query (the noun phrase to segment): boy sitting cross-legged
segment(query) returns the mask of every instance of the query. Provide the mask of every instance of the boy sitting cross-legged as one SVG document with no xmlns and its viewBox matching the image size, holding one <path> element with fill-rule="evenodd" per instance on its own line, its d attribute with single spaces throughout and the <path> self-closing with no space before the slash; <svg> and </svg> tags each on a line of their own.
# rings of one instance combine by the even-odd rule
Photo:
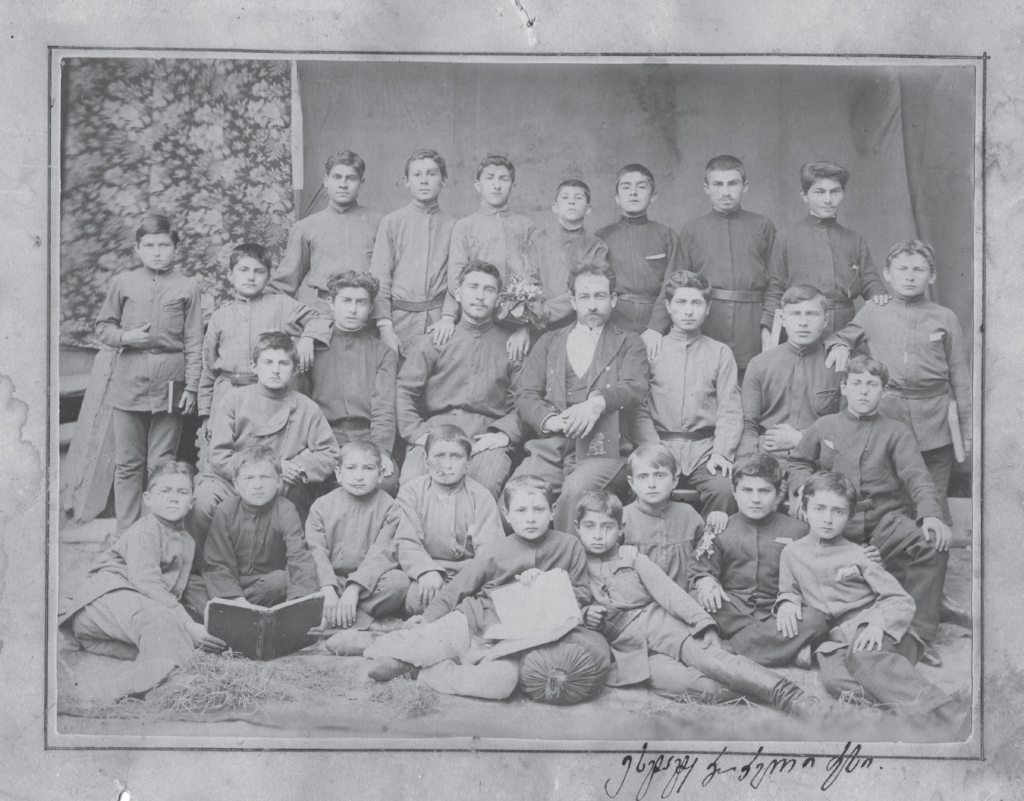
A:
<svg viewBox="0 0 1024 801">
<path fill-rule="evenodd" d="M 406 610 L 409 614 L 421 614 L 443 585 L 452 579 L 485 544 L 503 540 L 505 535 L 495 500 L 487 489 L 467 476 L 472 444 L 463 429 L 446 423 L 429 432 L 424 447 L 429 472 L 401 486 L 397 499 L 402 512 L 396 535 L 398 561 L 412 581 L 407 595 Z"/>
<path fill-rule="evenodd" d="M 506 658 L 478 664 L 456 664 L 453 660 L 467 656 L 473 637 L 499 621 L 490 598 L 490 591 L 518 580 L 528 584 L 540 572 L 558 569 L 567 571 L 578 604 L 588 604 L 592 599 L 586 576 L 586 563 L 583 549 L 576 537 L 551 529 L 553 491 L 548 483 L 533 476 L 512 477 L 503 490 L 503 508 L 514 533 L 482 546 L 457 576 L 436 595 L 421 616 L 408 621 L 406 630 L 384 634 L 364 654 L 374 660 L 368 675 L 377 681 L 386 681 L 424 666 L 419 678 L 440 692 L 503 699 L 514 691 L 519 677 L 516 660 Z"/>
<path fill-rule="evenodd" d="M 584 493 L 576 509 L 576 530 L 586 552 L 587 574 L 595 602 L 584 609 L 586 626 L 600 630 L 610 642 L 615 660 L 607 682 L 612 687 L 648 682 L 655 692 L 673 697 L 696 697 L 707 700 L 727 700 L 746 693 L 785 712 L 808 714 L 824 708 L 790 681 L 744 657 L 722 650 L 715 621 L 653 562 L 641 554 L 635 556 L 619 546 L 622 535 L 622 506 L 617 497 L 603 490 Z"/>
<path fill-rule="evenodd" d="M 336 471 L 339 488 L 316 500 L 306 521 L 306 540 L 315 563 L 319 585 L 324 595 L 324 623 L 328 626 L 355 630 L 354 635 L 362 635 L 376 619 L 401 614 L 410 584 L 408 576 L 398 568 L 395 537 L 401 514 L 399 505 L 379 488 L 382 470 L 381 454 L 375 444 L 365 440 L 346 443 L 341 450 L 341 462 Z M 346 653 L 361 653 L 361 648 L 352 648 L 357 638 L 349 637 Z M 340 641 L 326 643 L 330 650 L 335 650 Z M 372 640 L 361 638 L 362 648 Z"/>
<path fill-rule="evenodd" d="M 934 734 L 943 739 L 954 727 L 970 726 L 969 709 L 926 680 L 914 667 L 924 647 L 911 630 L 915 604 L 892 575 L 869 559 L 861 548 L 843 538 L 844 528 L 854 512 L 858 495 L 854 482 L 837 472 L 816 473 L 804 485 L 801 501 L 810 529 L 809 535 L 786 546 L 781 555 L 777 614 L 780 628 L 786 636 L 796 637 L 801 610 L 815 609 L 827 616 L 829 627 L 828 640 L 817 648 L 821 682 L 833 697 L 848 692 L 861 697 L 865 696 L 919 720 L 922 725 L 942 727 Z"/>
<path fill-rule="evenodd" d="M 205 544 L 203 574 L 209 598 L 235 598 L 259 606 L 269 607 L 316 592 L 315 567 L 302 534 L 302 524 L 293 504 L 279 494 L 282 481 L 279 459 L 274 450 L 266 446 L 256 445 L 241 450 L 234 459 L 234 485 L 237 495 L 222 502 L 216 509 Z"/>
</svg>

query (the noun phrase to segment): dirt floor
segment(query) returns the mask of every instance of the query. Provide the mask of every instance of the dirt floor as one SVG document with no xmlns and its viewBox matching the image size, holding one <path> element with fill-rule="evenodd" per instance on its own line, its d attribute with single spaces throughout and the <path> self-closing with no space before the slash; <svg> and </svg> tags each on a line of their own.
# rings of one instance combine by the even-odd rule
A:
<svg viewBox="0 0 1024 801">
<path fill-rule="evenodd" d="M 194 691 L 205 668 L 181 671 L 144 700 L 105 704 L 94 701 L 94 688 L 125 663 L 80 652 L 72 639 L 57 634 L 57 727 L 60 734 L 175 735 L 191 737 L 442 738 L 513 738 L 519 740 L 657 741 L 720 740 L 928 741 L 935 734 L 903 726 L 895 716 L 878 709 L 836 702 L 826 719 L 813 723 L 795 720 L 773 710 L 743 701 L 714 706 L 667 700 L 642 687 L 606 689 L 595 700 L 570 708 L 537 704 L 517 694 L 507 701 L 485 701 L 438 694 L 407 677 L 380 686 L 366 677 L 367 660 L 357 657 L 333 657 L 317 645 L 267 664 L 230 659 L 238 665 L 213 665 L 218 670 L 236 670 L 240 678 L 231 681 L 232 695 L 214 698 Z M 945 665 L 940 668 L 918 667 L 924 676 L 948 692 L 971 699 L 972 637 L 965 628 L 943 623 L 936 645 Z M 99 519 L 83 526 L 64 526 L 59 549 L 59 584 L 62 595 L 74 588 L 114 524 L 111 519 Z M 971 607 L 970 502 L 959 502 L 946 591 L 965 608 Z M 815 696 L 828 700 L 814 671 L 792 668 L 779 671 Z"/>
</svg>

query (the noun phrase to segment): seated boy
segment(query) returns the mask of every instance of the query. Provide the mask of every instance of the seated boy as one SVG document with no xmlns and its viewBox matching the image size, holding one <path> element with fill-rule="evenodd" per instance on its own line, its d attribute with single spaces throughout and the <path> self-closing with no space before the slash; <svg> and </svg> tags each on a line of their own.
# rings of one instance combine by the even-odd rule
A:
<svg viewBox="0 0 1024 801">
<path fill-rule="evenodd" d="M 698 544 L 689 569 L 690 583 L 701 606 L 711 614 L 732 651 L 765 666 L 783 666 L 791 662 L 804 647 L 822 638 L 828 629 L 824 615 L 813 609 L 805 609 L 798 623 L 796 636 L 783 636 L 778 629 L 772 611 L 778 592 L 779 560 L 784 546 L 805 536 L 808 525 L 774 510 L 782 482 L 779 462 L 770 454 L 756 454 L 741 461 L 734 467 L 732 479 L 738 512 L 730 517 L 722 533 L 707 537 Z"/>
<path fill-rule="evenodd" d="M 253 445 L 240 450 L 234 460 L 234 488 L 237 495 L 223 501 L 216 509 L 205 544 L 203 575 L 209 598 L 243 599 L 253 605 L 268 607 L 316 592 L 315 567 L 303 536 L 302 524 L 293 504 L 279 494 L 282 483 L 280 463 L 275 450 L 263 445 Z"/>
<path fill-rule="evenodd" d="M 306 540 L 315 563 L 319 585 L 324 595 L 324 622 L 327 626 L 364 631 L 377 619 L 401 614 L 410 584 L 408 576 L 398 568 L 395 534 L 402 514 L 397 502 L 379 489 L 382 467 L 381 453 L 373 442 L 356 440 L 342 445 L 340 466 L 336 470 L 339 488 L 314 501 L 306 522 Z"/>
<path fill-rule="evenodd" d="M 447 292 L 449 245 L 455 219 L 439 209 L 438 199 L 448 177 L 445 161 L 435 150 L 417 150 L 407 159 L 405 167 L 405 185 L 411 193 L 412 201 L 409 205 L 384 217 L 377 234 L 370 270 L 380 283 L 373 314 L 381 339 L 401 357 L 407 354 L 430 326 L 438 320 Z"/>
<path fill-rule="evenodd" d="M 807 284 L 798 284 L 787 289 L 782 299 L 783 321 L 788 337 L 785 343 L 755 356 L 749 363 L 742 385 L 743 432 L 739 448 L 740 458 L 759 452 L 769 452 L 779 459 L 785 475 L 787 453 L 801 441 L 802 433 L 821 416 L 838 412 L 840 407 L 840 375 L 828 367 L 821 340 L 829 319 L 827 300 L 821 291 Z"/>
<path fill-rule="evenodd" d="M 596 235 L 607 243 L 609 262 L 616 275 L 618 290 L 618 301 L 611 320 L 621 329 L 641 335 L 650 358 L 656 356 L 663 336 L 670 328 L 669 317 L 658 302 L 665 278 L 682 269 L 681 252 L 678 235 L 669 227 L 649 220 L 647 214 L 649 206 L 657 199 L 655 181 L 652 171 L 640 164 L 628 164 L 619 170 L 616 180 L 615 201 L 622 214 L 619 221 L 597 231 Z"/>
<path fill-rule="evenodd" d="M 236 454 L 250 445 L 260 444 L 269 446 L 279 458 L 284 485 L 283 495 L 295 505 L 301 519 L 305 519 L 313 494 L 309 484 L 326 480 L 332 473 L 337 461 L 339 448 L 329 425 L 319 408 L 312 400 L 290 389 L 288 385 L 297 363 L 297 355 L 291 337 L 281 332 L 270 332 L 259 335 L 254 349 L 251 367 L 257 377 L 257 384 L 238 388 L 225 396 L 210 420 L 210 445 L 207 465 L 198 482 L 193 522 L 200 554 L 216 507 L 223 501 L 238 496 L 233 484 L 233 465 Z"/>
<path fill-rule="evenodd" d="M 729 477 L 742 431 L 742 414 L 735 359 L 726 345 L 702 335 L 701 329 L 710 307 L 710 287 L 705 276 L 679 270 L 668 277 L 664 287 L 665 304 L 672 322 L 672 329 L 664 340 L 659 353 L 651 362 L 650 388 L 645 406 L 640 409 L 637 418 L 638 437 L 642 443 L 664 442 L 674 454 L 681 473 L 681 485 L 698 491 L 703 505 L 702 514 L 705 519 L 712 511 L 735 512 Z"/>
<path fill-rule="evenodd" d="M 359 205 L 358 198 L 365 179 L 365 161 L 352 151 L 346 150 L 334 154 L 326 162 L 324 184 L 328 197 L 327 207 L 298 221 L 292 229 L 285 251 L 271 281 L 271 291 L 288 295 L 305 304 L 330 315 L 331 301 L 327 281 L 332 274 L 342 270 L 369 272 L 376 238 L 382 215 Z"/>
<path fill-rule="evenodd" d="M 234 291 L 234 300 L 217 309 L 210 318 L 203 344 L 203 367 L 198 390 L 199 415 L 208 416 L 222 397 L 232 388 L 257 383 L 250 366 L 251 356 L 256 337 L 267 331 L 283 331 L 295 339 L 300 371 L 308 371 L 313 359 L 314 340 L 326 344 L 330 338 L 331 319 L 284 295 L 264 292 L 269 279 L 272 264 L 264 246 L 254 243 L 244 243 L 234 248 L 230 257 L 229 277 Z"/>
<path fill-rule="evenodd" d="M 608 323 L 616 302 L 615 272 L 606 264 L 581 264 L 572 267 L 568 284 L 573 293 L 572 304 L 577 313 L 577 324 L 543 334 L 526 360 L 518 383 L 516 403 L 519 417 L 538 434 L 525 445 L 527 456 L 514 474 L 541 476 L 561 494 L 555 506 L 555 527 L 562 531 L 570 527 L 577 500 L 586 489 L 625 488 L 625 459 L 636 444 L 636 412 L 648 390 L 648 371 L 645 348 L 639 336 Z"/>
<path fill-rule="evenodd" d="M 780 230 L 775 240 L 770 263 L 768 285 L 765 291 L 763 316 L 761 322 L 762 350 L 771 348 L 771 331 L 775 313 L 786 290 L 797 284 L 811 284 L 824 293 L 831 316 L 826 325 L 825 337 L 849 324 L 854 315 L 854 297 L 860 296 L 883 306 L 889 299 L 885 286 L 872 261 L 866 238 L 839 224 L 836 217 L 839 205 L 843 202 L 849 171 L 831 161 L 803 164 L 800 171 L 801 193 L 809 214 L 802 220 Z"/>
<path fill-rule="evenodd" d="M 696 697 L 703 700 L 727 700 L 746 693 L 785 712 L 805 715 L 823 707 L 816 699 L 806 696 L 797 685 L 748 659 L 722 649 L 715 621 L 653 562 L 641 554 L 629 559 L 618 547 L 622 534 L 622 504 L 616 496 L 602 490 L 583 494 L 576 511 L 576 531 L 586 553 L 587 574 L 595 603 L 584 609 L 586 626 L 601 631 L 611 644 L 615 662 L 607 680 L 608 686 L 623 686 L 648 681 L 655 692 L 672 697 Z"/>
<path fill-rule="evenodd" d="M 516 660 L 507 658 L 473 664 L 455 664 L 454 660 L 465 657 L 472 646 L 472 638 L 499 621 L 490 598 L 490 591 L 517 580 L 529 583 L 538 573 L 561 568 L 568 573 L 577 602 L 584 606 L 593 600 L 587 583 L 585 554 L 577 538 L 550 528 L 553 493 L 549 484 L 532 476 L 512 477 L 503 490 L 503 509 L 514 533 L 482 545 L 461 572 L 435 595 L 420 618 L 410 619 L 411 628 L 383 635 L 364 653 L 373 660 L 368 675 L 378 681 L 386 681 L 424 666 L 419 678 L 440 692 L 503 699 L 513 692 L 519 680 Z"/>
<path fill-rule="evenodd" d="M 741 377 L 751 359 L 762 350 L 760 327 L 763 310 L 763 298 L 776 231 L 771 219 L 742 209 L 742 197 L 749 187 L 743 162 L 734 156 L 722 155 L 710 159 L 705 168 L 703 187 L 711 202 L 710 212 L 685 224 L 680 232 L 682 269 L 702 274 L 710 283 L 713 303 L 704 330 L 706 335 L 731 347 Z"/>
<path fill-rule="evenodd" d="M 640 445 L 627 459 L 627 481 L 637 500 L 623 508 L 624 544 L 636 548 L 683 588 L 688 586 L 688 567 L 692 552 L 692 545 L 703 533 L 704 521 L 691 505 L 670 500 L 679 478 L 679 471 L 675 457 L 664 443 Z"/>
<path fill-rule="evenodd" d="M 779 629 L 788 637 L 798 636 L 800 616 L 812 608 L 825 615 L 829 626 L 828 640 L 818 647 L 819 677 L 826 690 L 836 698 L 847 692 L 855 696 L 867 695 L 871 700 L 919 719 L 924 724 L 952 728 L 970 722 L 969 709 L 926 680 L 914 667 L 923 649 L 912 630 L 915 603 L 890 573 L 870 560 L 861 548 L 842 537 L 847 520 L 853 516 L 858 496 L 854 482 L 839 473 L 826 472 L 813 475 L 804 485 L 801 504 L 809 524 L 809 535 L 786 546 L 781 554 L 777 611 Z"/>
<path fill-rule="evenodd" d="M 398 473 L 390 455 L 394 446 L 396 430 L 396 407 L 395 402 L 397 357 L 395 351 L 367 331 L 367 324 L 379 287 L 377 279 L 365 273 L 348 270 L 331 276 L 327 282 L 333 305 L 334 325 L 325 350 L 319 352 L 309 374 L 310 396 L 320 409 L 330 426 L 338 445 L 357 440 L 370 440 L 380 449 L 382 460 L 382 489 L 393 497 L 398 491 Z"/>
<path fill-rule="evenodd" d="M 210 635 L 200 623 L 193 622 L 180 601 L 191 571 L 195 544 L 182 525 L 192 505 L 192 470 L 186 463 L 169 461 L 156 465 L 150 473 L 148 488 L 142 496 L 151 513 L 134 524 L 97 558 L 79 592 L 58 614 L 59 625 L 69 629 L 85 652 L 136 662 L 130 671 L 114 679 L 105 695 L 112 699 L 147 691 L 157 685 L 175 668 L 185 664 L 197 646 L 210 651 L 224 650 L 226 643 Z"/>
<path fill-rule="evenodd" d="M 591 190 L 584 181 L 576 179 L 566 179 L 559 184 L 551 209 L 557 219 L 557 223 L 541 231 L 536 240 L 539 257 L 541 283 L 544 291 L 547 322 L 546 329 L 551 330 L 571 324 L 575 318 L 575 312 L 571 304 L 571 294 L 566 287 L 571 266 L 584 263 L 598 264 L 607 263 L 608 248 L 603 240 L 585 231 L 584 224 L 586 215 L 590 214 Z"/>
<path fill-rule="evenodd" d="M 869 356 L 858 356 L 851 360 L 841 386 L 849 406 L 845 412 L 824 416 L 805 431 L 802 441 L 790 454 L 791 513 L 795 516 L 802 486 L 816 470 L 833 470 L 850 478 L 860 497 L 844 530 L 845 538 L 855 543 L 869 542 L 879 550 L 886 567 L 899 581 L 915 601 L 914 628 L 926 645 L 936 637 L 939 620 L 939 608 L 951 534 L 949 527 L 942 521 L 938 494 L 924 464 L 912 432 L 903 424 L 877 413 L 888 378 L 887 367 Z M 937 653 L 929 646 L 921 659 L 927 664 L 941 664 Z"/>
<path fill-rule="evenodd" d="M 477 168 L 474 186 L 482 199 L 478 211 L 456 222 L 452 230 L 448 264 L 447 293 L 440 321 L 429 328 L 437 345 L 443 345 L 454 332 L 459 305 L 456 294 L 460 276 L 465 265 L 472 261 L 483 261 L 496 266 L 506 290 L 513 285 L 540 287 L 541 282 L 536 245 L 537 230 L 533 221 L 524 216 L 511 213 L 508 203 L 515 181 L 515 167 L 506 157 L 491 155 L 485 158 Z M 543 303 L 540 299 L 527 304 L 520 319 L 505 317 L 508 326 L 513 332 L 508 341 L 508 357 L 514 361 L 520 360 L 528 352 L 530 341 L 530 326 L 536 327 L 543 324 Z"/>
<path fill-rule="evenodd" d="M 489 263 L 474 261 L 464 266 L 456 292 L 461 308 L 461 318 L 452 337 L 443 345 L 436 345 L 429 336 L 422 338 L 408 355 L 398 377 L 397 400 L 400 432 L 408 444 L 401 480 L 405 483 L 428 472 L 424 447 L 429 431 L 443 424 L 457 425 L 474 441 L 468 475 L 481 484 L 497 499 L 511 469 L 510 448 L 521 441 L 521 427 L 515 408 L 514 386 L 523 363 L 508 360 L 506 347 L 510 332 L 494 326 L 493 314 L 502 285 L 498 269 Z"/>
<path fill-rule="evenodd" d="M 396 535 L 398 560 L 402 568 L 412 580 L 407 596 L 406 611 L 414 615 L 422 613 L 443 585 L 452 579 L 484 545 L 502 540 L 505 535 L 495 500 L 486 488 L 467 476 L 473 446 L 463 430 L 454 425 L 444 424 L 428 433 L 424 448 L 429 473 L 402 485 L 397 498 L 402 513 Z"/>
</svg>

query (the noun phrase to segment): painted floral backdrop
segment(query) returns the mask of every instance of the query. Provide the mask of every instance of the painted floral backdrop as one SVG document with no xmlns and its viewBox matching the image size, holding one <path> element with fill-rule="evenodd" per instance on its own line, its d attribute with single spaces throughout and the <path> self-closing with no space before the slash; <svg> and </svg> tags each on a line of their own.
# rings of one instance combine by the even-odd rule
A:
<svg viewBox="0 0 1024 801">
<path fill-rule="evenodd" d="M 225 274 L 231 246 L 247 240 L 266 244 L 276 264 L 294 220 L 291 181 L 290 66 L 288 61 L 74 58 L 64 64 L 60 273 L 61 289 L 61 344 L 96 345 L 92 327 L 113 275 L 138 265 L 133 251 L 134 231 L 141 217 L 150 210 L 171 215 L 183 240 L 178 263 L 183 271 L 200 279 L 207 314 L 231 295 Z"/>
</svg>

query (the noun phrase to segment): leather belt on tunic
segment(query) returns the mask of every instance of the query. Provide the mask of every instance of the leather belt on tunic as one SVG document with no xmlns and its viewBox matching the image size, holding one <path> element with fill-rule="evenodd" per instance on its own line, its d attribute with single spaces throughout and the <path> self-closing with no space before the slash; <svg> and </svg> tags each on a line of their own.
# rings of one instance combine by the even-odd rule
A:
<svg viewBox="0 0 1024 801">
<path fill-rule="evenodd" d="M 346 431 L 359 431 L 370 430 L 370 425 L 368 421 L 356 418 L 351 418 L 339 421 L 332 424 L 332 429 Z"/>
<path fill-rule="evenodd" d="M 138 350 L 142 352 L 153 354 L 180 353 L 181 351 L 155 347 L 153 348 L 143 348 Z"/>
<path fill-rule="evenodd" d="M 854 309 L 855 307 L 852 299 L 826 299 L 826 307 L 828 310 L 839 309 Z"/>
<path fill-rule="evenodd" d="M 891 492 L 889 493 L 880 493 L 860 499 L 857 503 L 854 510 L 856 512 L 861 512 L 875 508 L 887 501 L 901 498 L 901 493 L 897 492 Z"/>
<path fill-rule="evenodd" d="M 711 426 L 698 429 L 688 432 L 671 432 L 657 431 L 660 439 L 668 441 L 699 441 L 713 438 L 715 434 L 715 427 Z"/>
<path fill-rule="evenodd" d="M 442 308 L 446 297 L 447 292 L 443 292 L 433 298 L 423 301 L 410 301 L 392 297 L 391 304 L 393 309 L 408 312 L 424 312 Z"/>
<path fill-rule="evenodd" d="M 249 386 L 257 383 L 258 379 L 255 374 L 223 373 L 223 377 L 231 383 L 233 387 Z"/>
<path fill-rule="evenodd" d="M 654 305 L 656 301 L 655 297 L 644 295 L 625 293 L 621 293 L 617 295 L 618 300 L 632 303 L 650 305 Z"/>
<path fill-rule="evenodd" d="M 712 288 L 711 293 L 712 299 L 743 303 L 763 303 L 763 292 L 759 291 L 731 290 Z"/>
<path fill-rule="evenodd" d="M 887 389 L 890 394 L 907 399 L 927 399 L 941 396 L 949 393 L 950 387 L 948 381 L 943 381 L 923 387 L 906 387 L 904 388 L 896 387 L 890 384 Z"/>
</svg>

